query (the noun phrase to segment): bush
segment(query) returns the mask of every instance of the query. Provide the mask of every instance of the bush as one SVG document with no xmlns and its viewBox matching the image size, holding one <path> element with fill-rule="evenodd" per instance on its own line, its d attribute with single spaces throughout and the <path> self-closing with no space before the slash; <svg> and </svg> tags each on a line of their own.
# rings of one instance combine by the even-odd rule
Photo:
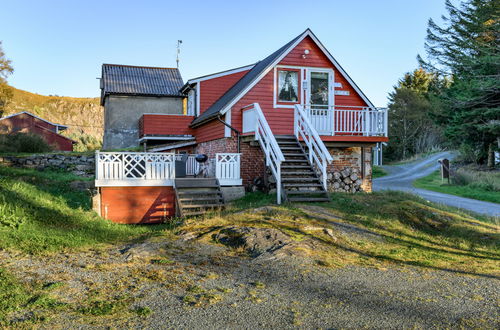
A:
<svg viewBox="0 0 500 330">
<path fill-rule="evenodd" d="M 0 151 L 3 152 L 29 153 L 48 152 L 54 149 L 41 137 L 37 135 L 29 133 L 19 133 L 15 134 L 0 134 Z"/>
<path fill-rule="evenodd" d="M 74 147 L 74 151 L 80 152 L 93 151 L 98 150 L 102 148 L 102 141 L 101 141 L 94 136 L 88 134 L 82 133 L 71 133 L 66 135 L 68 137 L 76 141 L 77 143 Z"/>
</svg>

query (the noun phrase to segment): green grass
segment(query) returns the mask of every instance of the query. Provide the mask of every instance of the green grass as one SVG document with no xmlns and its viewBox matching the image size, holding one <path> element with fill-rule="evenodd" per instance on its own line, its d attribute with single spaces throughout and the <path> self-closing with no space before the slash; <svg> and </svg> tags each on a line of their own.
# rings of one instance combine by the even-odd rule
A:
<svg viewBox="0 0 500 330">
<path fill-rule="evenodd" d="M 252 193 L 237 202 L 235 208 L 230 208 L 224 212 L 186 221 L 179 230 L 196 232 L 201 239 L 212 243 L 211 236 L 225 226 L 269 227 L 279 229 L 298 242 L 311 240 L 321 244 L 313 249 L 303 247 L 300 252 L 316 260 L 318 265 L 333 267 L 341 267 L 356 264 L 366 266 L 384 267 L 385 263 L 401 265 L 417 266 L 426 269 L 448 270 L 453 272 L 489 276 L 499 276 L 498 263 L 500 256 L 500 227 L 494 218 L 470 213 L 454 208 L 428 202 L 416 196 L 401 192 L 386 191 L 382 192 L 350 194 L 333 193 L 331 202 L 314 204 L 284 204 L 277 207 L 267 200 L 268 207 L 256 211 L 253 207 L 266 205 L 266 201 L 262 193 Z M 352 225 L 359 229 L 358 234 L 341 230 L 347 224 Z M 332 228 L 335 238 L 330 237 L 322 228 Z M 320 210 L 315 212 L 311 207 Z"/>
<path fill-rule="evenodd" d="M 45 171 L 41 172 L 35 170 L 11 168 L 0 166 L 0 249 L 20 250 L 31 254 L 55 252 L 70 249 L 88 247 L 130 241 L 165 230 L 165 225 L 149 226 L 127 226 L 115 224 L 100 217 L 91 210 L 90 196 L 85 192 L 77 191 L 68 187 L 71 181 L 83 179 L 69 173 Z"/>
<path fill-rule="evenodd" d="M 372 177 L 373 179 L 385 176 L 388 174 L 382 167 L 378 166 L 373 166 L 372 169 Z"/>
<path fill-rule="evenodd" d="M 481 178 L 477 178 L 476 180 L 470 180 L 471 182 L 466 181 L 461 184 L 452 183 L 448 184 L 447 180 L 443 181 L 441 179 L 440 171 L 436 171 L 425 177 L 418 179 L 413 183 L 415 187 L 459 196 L 469 198 L 496 203 L 500 203 L 500 191 L 495 189 L 494 184 L 490 184 L 485 182 L 481 182 Z M 495 174 L 489 174 L 492 178 L 491 180 L 498 181 L 497 185 L 500 185 L 500 171 Z"/>
</svg>

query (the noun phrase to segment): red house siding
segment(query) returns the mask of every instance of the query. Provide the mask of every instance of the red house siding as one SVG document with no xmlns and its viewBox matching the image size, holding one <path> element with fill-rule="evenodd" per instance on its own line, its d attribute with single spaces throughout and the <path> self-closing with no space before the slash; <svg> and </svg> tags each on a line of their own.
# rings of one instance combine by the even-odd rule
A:
<svg viewBox="0 0 500 330">
<path fill-rule="evenodd" d="M 220 122 L 216 119 L 196 128 L 195 131 L 196 141 L 199 143 L 205 142 L 222 138 L 224 137 L 225 125 Z"/>
<path fill-rule="evenodd" d="M 46 142 L 57 150 L 66 151 L 72 151 L 74 141 L 57 133 L 57 126 L 46 122 L 26 113 L 22 113 L 15 116 L 1 120 L 0 123 L 0 133 L 12 134 L 17 133 L 32 133 L 41 136 Z"/>
<path fill-rule="evenodd" d="M 200 113 L 202 113 L 215 102 L 230 88 L 250 70 L 246 70 L 236 73 L 230 74 L 220 77 L 204 80 L 199 83 L 200 99 Z"/>
<path fill-rule="evenodd" d="M 166 115 L 146 114 L 141 117 L 139 124 L 140 128 L 140 136 L 149 135 L 193 135 L 194 130 L 189 127 L 189 125 L 195 117 L 193 116 L 179 115 Z"/>
<path fill-rule="evenodd" d="M 175 195 L 172 187 L 101 187 L 101 215 L 105 218 L 117 223 L 128 224 L 137 224 L 156 223 L 161 222 L 168 218 L 175 216 Z"/>
<path fill-rule="evenodd" d="M 274 134 L 293 134 L 293 123 L 294 109 L 290 108 L 274 108 L 274 70 L 271 70 L 253 87 L 232 107 L 232 126 L 239 130 L 242 130 L 242 117 L 241 108 L 251 103 L 258 102 Z M 278 65 L 330 68 L 334 70 L 334 81 L 342 84 L 342 88 L 336 89 L 347 90 L 351 93 L 347 96 L 335 95 L 335 105 L 364 106 L 368 106 L 361 97 L 340 73 L 321 50 L 310 37 L 307 37 L 297 45 Z M 305 60 L 302 56 L 306 48 L 310 51 Z"/>
</svg>

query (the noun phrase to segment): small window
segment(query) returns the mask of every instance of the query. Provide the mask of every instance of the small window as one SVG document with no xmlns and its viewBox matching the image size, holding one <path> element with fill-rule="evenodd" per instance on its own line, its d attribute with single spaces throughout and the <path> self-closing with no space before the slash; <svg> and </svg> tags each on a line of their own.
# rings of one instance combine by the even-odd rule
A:
<svg viewBox="0 0 500 330">
<path fill-rule="evenodd" d="M 282 70 L 278 70 L 278 102 L 293 102 L 295 103 L 299 101 L 298 84 L 299 83 L 298 78 L 298 71 Z"/>
</svg>

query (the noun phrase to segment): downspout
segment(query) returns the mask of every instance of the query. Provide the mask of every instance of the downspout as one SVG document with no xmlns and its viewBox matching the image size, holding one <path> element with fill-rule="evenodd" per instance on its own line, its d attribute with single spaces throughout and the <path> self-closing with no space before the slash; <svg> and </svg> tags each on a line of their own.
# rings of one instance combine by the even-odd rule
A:
<svg viewBox="0 0 500 330">
<path fill-rule="evenodd" d="M 240 135 L 241 133 L 236 129 L 229 124 L 225 122 L 225 121 L 221 119 L 221 115 L 220 114 L 217 116 L 217 120 L 219 121 L 236 133 L 237 141 L 237 153 L 240 153 Z"/>
</svg>

